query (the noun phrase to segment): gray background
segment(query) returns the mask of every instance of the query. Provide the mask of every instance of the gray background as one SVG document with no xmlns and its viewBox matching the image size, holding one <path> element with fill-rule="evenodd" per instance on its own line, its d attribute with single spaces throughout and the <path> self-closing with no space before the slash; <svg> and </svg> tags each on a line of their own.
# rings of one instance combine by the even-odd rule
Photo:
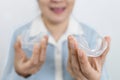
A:
<svg viewBox="0 0 120 80">
<path fill-rule="evenodd" d="M 112 79 L 110 80 L 120 80 L 120 75 L 119 77 L 120 69 L 120 62 L 119 64 L 120 56 L 120 51 L 119 47 L 120 47 L 120 27 L 120 8 L 119 10 L 120 4 L 120 0 L 76 0 L 77 2 L 75 6 L 75 8 L 73 12 L 74 16 L 80 21 L 85 23 L 91 26 L 96 30 L 103 36 L 108 35 L 110 35 L 112 39 L 111 46 L 111 50 L 109 54 L 108 53 L 107 62 L 108 60 L 107 66 L 110 78 Z M 11 38 L 14 30 L 24 24 L 32 20 L 36 16 L 39 14 L 38 8 L 36 0 L 0 0 L 0 77 L 1 75 L 4 64 L 5 59 L 8 52 L 9 47 Z"/>
</svg>

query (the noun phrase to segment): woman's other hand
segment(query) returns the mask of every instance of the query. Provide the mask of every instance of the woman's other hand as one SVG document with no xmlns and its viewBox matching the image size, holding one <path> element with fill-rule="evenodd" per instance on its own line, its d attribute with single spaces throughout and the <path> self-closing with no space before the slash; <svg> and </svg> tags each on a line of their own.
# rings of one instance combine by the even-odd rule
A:
<svg viewBox="0 0 120 80">
<path fill-rule="evenodd" d="M 105 61 L 106 56 L 109 51 L 110 47 L 110 37 L 105 37 L 106 42 L 107 40 L 108 46 L 106 50 L 105 50 L 101 56 L 97 57 L 87 57 L 84 51 L 79 48 L 76 40 L 71 36 L 69 36 L 68 39 L 69 55 L 67 69 L 70 74 L 77 80 L 100 80 L 101 75 L 102 71 L 102 68 Z"/>
<path fill-rule="evenodd" d="M 39 71 L 42 66 L 44 63 L 46 59 L 46 50 L 47 46 L 48 38 L 46 35 L 40 42 L 41 43 L 36 43 L 34 46 L 32 57 L 28 59 L 25 53 L 22 49 L 21 46 L 20 37 L 18 37 L 16 42 L 14 46 L 15 52 L 15 56 L 14 63 L 15 71 L 20 75 L 24 77 L 27 77 L 33 74 L 34 74 Z"/>
</svg>

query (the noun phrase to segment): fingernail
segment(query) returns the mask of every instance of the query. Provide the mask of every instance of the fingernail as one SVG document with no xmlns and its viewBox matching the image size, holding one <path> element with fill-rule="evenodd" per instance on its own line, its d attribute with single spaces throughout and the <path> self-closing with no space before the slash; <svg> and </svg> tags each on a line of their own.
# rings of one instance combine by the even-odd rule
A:
<svg viewBox="0 0 120 80">
<path fill-rule="evenodd" d="M 21 36 L 18 36 L 17 38 L 17 42 L 20 42 L 21 40 Z"/>
<path fill-rule="evenodd" d="M 41 41 L 42 42 L 46 42 L 46 40 L 44 36 Z"/>
<path fill-rule="evenodd" d="M 39 43 L 35 43 L 35 47 L 38 48 L 40 47 L 40 44 Z"/>
<path fill-rule="evenodd" d="M 45 35 L 44 38 L 47 39 L 48 39 L 48 35 Z"/>
<path fill-rule="evenodd" d="M 38 43 L 35 43 L 33 47 L 33 51 L 36 53 L 37 53 L 40 47 Z"/>
<path fill-rule="evenodd" d="M 19 36 L 17 38 L 19 41 L 21 37 Z"/>
</svg>

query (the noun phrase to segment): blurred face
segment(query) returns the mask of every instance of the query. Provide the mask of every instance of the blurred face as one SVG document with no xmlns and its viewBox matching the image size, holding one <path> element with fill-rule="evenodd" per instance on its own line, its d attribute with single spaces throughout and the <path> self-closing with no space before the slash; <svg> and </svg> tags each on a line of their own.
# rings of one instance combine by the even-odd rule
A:
<svg viewBox="0 0 120 80">
<path fill-rule="evenodd" d="M 70 15 L 72 11 L 74 3 L 75 0 L 38 0 L 39 4 L 42 14 L 43 17 L 53 23 L 59 23 L 64 21 L 69 18 Z"/>
</svg>

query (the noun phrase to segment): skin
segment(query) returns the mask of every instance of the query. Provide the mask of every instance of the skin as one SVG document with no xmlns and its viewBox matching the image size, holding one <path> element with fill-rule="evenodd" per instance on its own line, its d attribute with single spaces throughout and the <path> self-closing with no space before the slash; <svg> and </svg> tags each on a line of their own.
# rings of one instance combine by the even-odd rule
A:
<svg viewBox="0 0 120 80">
<path fill-rule="evenodd" d="M 109 44 L 107 49 L 105 51 L 101 56 L 97 58 L 93 58 L 89 57 L 86 56 L 84 51 L 78 48 L 77 41 L 73 38 L 75 37 L 69 36 L 68 39 L 69 54 L 68 63 L 67 69 L 70 74 L 77 80 L 100 80 L 101 71 L 103 64 L 105 60 L 106 55 L 108 52 L 109 51 L 110 39 L 109 37 L 105 37 L 105 39 L 108 43 Z M 59 39 L 64 33 L 66 31 L 69 20 L 69 17 L 72 11 L 74 4 L 75 0 L 38 0 L 38 1 L 42 15 L 43 22 L 45 23 L 46 27 L 52 35 L 56 42 L 59 40 Z M 39 46 L 38 47 L 39 43 L 34 45 L 33 53 L 32 57 L 28 59 L 25 54 L 21 47 L 21 40 L 19 36 L 17 39 L 14 47 L 15 49 L 15 57 L 14 64 L 16 72 L 20 75 L 24 77 L 27 77 L 33 74 L 34 74 L 40 70 L 46 59 L 46 49 L 48 41 L 48 37 L 46 36 L 45 36 L 40 43 L 42 44 Z M 60 10 L 57 9 L 59 8 Z"/>
<path fill-rule="evenodd" d="M 65 31 L 66 31 L 69 19 L 69 17 L 72 11 L 74 4 L 75 0 L 40 0 L 38 1 L 40 8 L 40 9 L 42 13 L 42 17 L 45 24 L 47 28 L 57 42 L 59 39 Z M 65 9 L 64 11 L 60 13 L 56 13 L 52 10 L 50 10 L 55 8 L 65 8 Z"/>
<path fill-rule="evenodd" d="M 38 1 L 42 15 L 43 22 L 45 23 L 46 27 L 52 35 L 57 42 L 61 36 L 62 36 L 65 31 L 66 31 L 69 18 L 69 14 L 70 15 L 74 4 L 74 0 L 38 0 Z M 14 48 L 15 48 L 15 57 L 14 64 L 16 72 L 20 75 L 24 77 L 28 77 L 30 75 L 34 74 L 39 71 L 43 64 L 44 64 L 46 56 L 46 50 L 48 39 L 47 35 L 46 37 L 43 38 L 42 42 L 39 42 L 42 43 L 39 47 L 38 45 L 40 43 L 36 44 L 34 45 L 33 54 L 31 58 L 29 60 L 26 56 L 25 53 L 22 49 L 21 46 L 21 42 L 19 36 L 18 39 L 16 41 Z M 57 13 L 50 9 L 53 8 L 53 9 L 60 8 L 65 8 L 64 11 L 60 11 L 60 12 L 58 11 Z"/>
<path fill-rule="evenodd" d="M 101 56 L 97 57 L 87 57 L 85 53 L 85 51 L 84 51 L 78 47 L 78 43 L 77 42 L 74 38 L 73 36 L 69 36 L 68 39 L 69 55 L 67 67 L 68 72 L 77 80 L 100 80 L 101 75 L 102 71 L 102 68 L 104 64 L 106 57 L 107 53 L 109 52 L 110 46 L 110 38 L 111 37 L 107 36 L 104 38 L 108 44 L 108 45 L 107 49 L 103 52 Z"/>
<path fill-rule="evenodd" d="M 42 44 L 39 46 L 39 43 L 36 43 L 34 46 L 34 47 L 32 56 L 29 60 L 25 54 L 26 53 L 22 50 L 21 45 L 21 39 L 22 38 L 18 37 L 16 42 L 14 46 L 15 52 L 15 57 L 14 64 L 16 72 L 20 75 L 24 77 L 27 77 L 31 75 L 36 73 L 36 72 L 40 70 L 40 69 L 44 63 L 46 58 L 46 50 L 47 46 L 48 38 L 46 35 L 41 41 L 40 43 Z"/>
</svg>

